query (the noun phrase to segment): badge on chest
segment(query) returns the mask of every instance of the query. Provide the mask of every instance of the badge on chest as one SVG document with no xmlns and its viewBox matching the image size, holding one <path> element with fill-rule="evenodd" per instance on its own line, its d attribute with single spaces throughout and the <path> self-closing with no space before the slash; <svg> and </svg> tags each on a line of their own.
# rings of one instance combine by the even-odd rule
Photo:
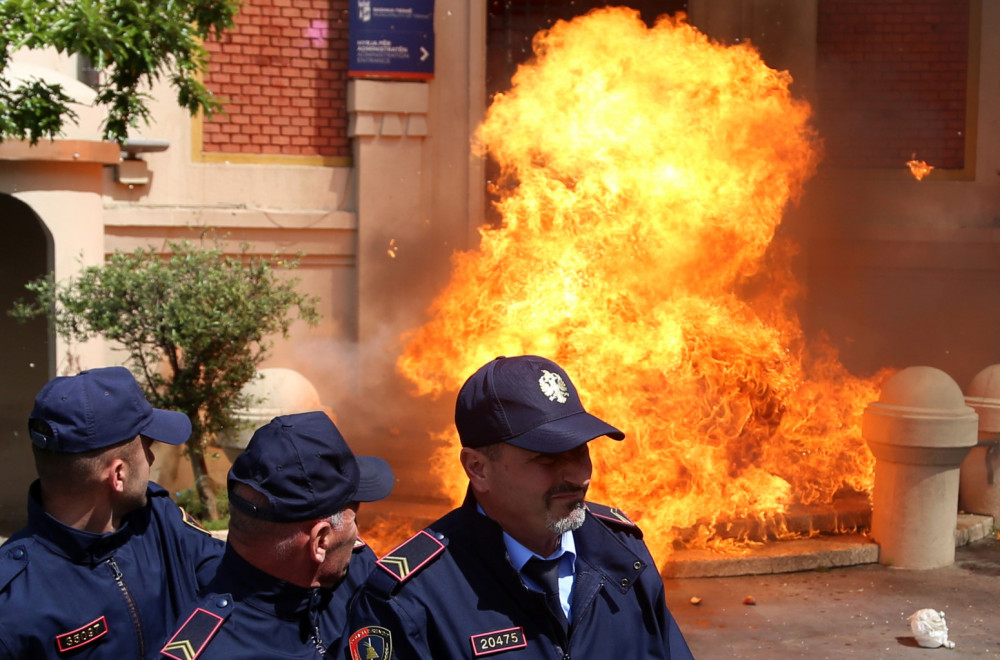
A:
<svg viewBox="0 0 1000 660">
<path fill-rule="evenodd" d="M 506 629 L 474 635 L 470 637 L 474 655 L 479 657 L 525 647 L 527 643 L 522 627 L 515 627 Z"/>
<path fill-rule="evenodd" d="M 107 635 L 108 629 L 106 617 L 102 616 L 101 617 L 77 629 L 56 636 L 57 647 L 60 653 L 65 653 L 82 647 L 95 642 Z"/>
</svg>

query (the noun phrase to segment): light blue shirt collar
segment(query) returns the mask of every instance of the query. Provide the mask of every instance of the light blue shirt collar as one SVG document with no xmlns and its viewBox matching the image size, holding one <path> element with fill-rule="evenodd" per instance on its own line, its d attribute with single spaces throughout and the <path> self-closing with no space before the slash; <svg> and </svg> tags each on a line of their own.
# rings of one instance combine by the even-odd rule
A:
<svg viewBox="0 0 1000 660">
<path fill-rule="evenodd" d="M 576 557 L 574 536 L 571 531 L 565 532 L 561 537 L 559 546 L 554 553 L 547 557 L 542 557 L 527 548 L 503 530 L 503 538 L 509 559 L 513 567 L 520 573 L 525 563 L 534 556 L 543 559 L 552 559 L 568 555 L 570 559 L 560 562 L 560 576 L 573 573 L 575 569 L 575 561 Z M 477 502 L 477 509 L 480 514 L 486 515 L 481 506 Z"/>
<path fill-rule="evenodd" d="M 568 560 L 564 558 L 560 565 L 560 576 L 574 571 L 576 554 L 574 537 L 572 532 L 566 532 L 562 535 L 559 548 L 548 557 L 542 557 L 527 548 L 507 533 L 503 531 L 503 537 L 509 559 L 515 569 L 520 572 L 527 561 L 533 557 L 538 557 L 542 559 L 551 559 L 568 556 Z"/>
<path fill-rule="evenodd" d="M 532 556 L 544 559 L 562 558 L 559 565 L 558 581 L 560 594 L 560 601 L 567 619 L 571 619 L 571 605 L 573 584 L 575 576 L 576 549 L 574 536 L 572 531 L 564 532 L 560 540 L 560 544 L 556 551 L 547 557 L 542 557 L 527 548 L 504 531 L 503 538 L 509 560 L 512 565 L 521 576 L 526 585 L 533 590 L 542 591 L 541 585 L 537 585 L 532 579 L 525 576 L 521 573 L 523 567 Z M 481 507 L 477 502 L 477 509 L 481 515 L 486 515 Z"/>
</svg>

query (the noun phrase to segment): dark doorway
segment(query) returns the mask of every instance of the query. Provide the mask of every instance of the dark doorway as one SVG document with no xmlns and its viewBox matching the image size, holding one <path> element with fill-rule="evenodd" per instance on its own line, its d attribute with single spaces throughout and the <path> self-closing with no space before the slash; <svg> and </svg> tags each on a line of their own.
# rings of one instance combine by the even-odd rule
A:
<svg viewBox="0 0 1000 660">
<path fill-rule="evenodd" d="M 0 288 L 0 334 L 3 338 L 3 350 L 0 354 L 0 435 L 0 533 L 9 532 L 11 527 L 21 526 L 26 518 L 24 502 L 27 488 L 34 475 L 33 463 L 26 431 L 27 421 L 35 395 L 53 374 L 54 346 L 46 319 L 37 319 L 23 325 L 7 315 L 14 302 L 28 293 L 24 287 L 26 283 L 52 271 L 52 238 L 42 222 L 28 205 L 11 196 L 0 194 L 0 225 L 5 239 L 0 249 L 3 276 Z"/>
<path fill-rule="evenodd" d="M 623 6 L 638 10 L 643 20 L 650 26 L 661 14 L 673 14 L 687 9 L 687 0 L 626 0 L 622 2 L 612 2 L 593 0 L 490 0 L 487 21 L 487 74 L 486 89 L 489 100 L 495 93 L 509 89 L 510 80 L 519 65 L 531 57 L 531 38 L 539 31 L 549 27 L 558 20 L 566 20 L 585 14 L 593 9 L 608 6 Z"/>
</svg>

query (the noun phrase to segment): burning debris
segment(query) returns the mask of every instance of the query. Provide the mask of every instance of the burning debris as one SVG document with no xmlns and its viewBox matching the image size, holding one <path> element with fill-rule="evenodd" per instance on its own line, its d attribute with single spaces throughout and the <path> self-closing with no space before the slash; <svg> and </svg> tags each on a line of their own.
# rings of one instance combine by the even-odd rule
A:
<svg viewBox="0 0 1000 660">
<path fill-rule="evenodd" d="M 922 160 L 916 160 L 914 155 L 906 164 L 914 178 L 919 181 L 929 174 L 933 170 L 935 169 L 934 166 L 928 164 Z"/>
<path fill-rule="evenodd" d="M 653 553 L 661 563 L 677 545 L 702 546 L 719 543 L 718 527 L 730 520 L 778 521 L 791 504 L 829 503 L 839 491 L 869 492 L 875 463 L 860 435 L 861 413 L 878 394 L 874 382 L 853 378 L 824 348 L 807 345 L 792 305 L 800 291 L 791 270 L 795 247 L 775 238 L 786 206 L 798 197 L 820 158 L 807 104 L 790 96 L 788 74 L 768 68 L 753 47 L 716 45 L 681 18 L 663 17 L 649 29 L 634 10 L 609 7 L 552 27 L 534 37 L 535 59 L 517 71 L 510 91 L 496 96 L 476 137 L 500 165 L 499 227 L 481 229 L 481 249 L 456 255 L 451 283 L 432 304 L 430 321 L 410 335 L 398 368 L 426 395 L 452 394 L 476 367 L 498 355 L 539 354 L 559 361 L 574 375 L 589 410 L 627 431 L 625 443 L 592 442 L 595 479 L 589 498 L 623 508 L 642 526 Z M 467 480 L 454 466 L 457 436 L 436 454 L 447 493 L 460 500 Z"/>
</svg>

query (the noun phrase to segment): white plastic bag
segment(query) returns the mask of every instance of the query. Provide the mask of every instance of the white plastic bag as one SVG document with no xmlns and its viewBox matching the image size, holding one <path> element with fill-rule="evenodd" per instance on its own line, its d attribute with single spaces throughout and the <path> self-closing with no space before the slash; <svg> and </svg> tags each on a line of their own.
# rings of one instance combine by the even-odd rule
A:
<svg viewBox="0 0 1000 660">
<path fill-rule="evenodd" d="M 908 619 L 914 635 L 919 646 L 929 648 L 937 648 L 942 646 L 949 649 L 955 647 L 954 642 L 948 641 L 948 632 L 943 613 L 932 609 L 921 609 L 910 615 Z"/>
</svg>

